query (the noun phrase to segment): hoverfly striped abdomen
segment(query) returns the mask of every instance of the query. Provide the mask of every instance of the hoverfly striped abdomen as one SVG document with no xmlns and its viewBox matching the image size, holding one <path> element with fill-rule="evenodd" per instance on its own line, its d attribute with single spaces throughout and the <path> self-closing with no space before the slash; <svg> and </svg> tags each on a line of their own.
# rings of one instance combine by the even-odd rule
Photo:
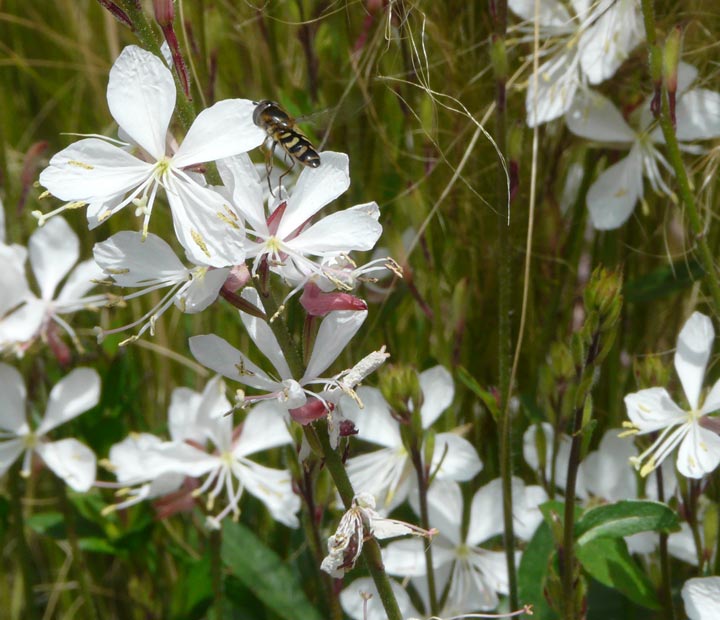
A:
<svg viewBox="0 0 720 620">
<path fill-rule="evenodd" d="M 279 144 L 292 159 L 303 165 L 315 168 L 320 165 L 320 156 L 310 141 L 298 128 L 296 122 L 278 103 L 268 100 L 258 102 L 253 114 L 253 120 L 256 125 L 264 129 L 275 144 Z"/>
</svg>

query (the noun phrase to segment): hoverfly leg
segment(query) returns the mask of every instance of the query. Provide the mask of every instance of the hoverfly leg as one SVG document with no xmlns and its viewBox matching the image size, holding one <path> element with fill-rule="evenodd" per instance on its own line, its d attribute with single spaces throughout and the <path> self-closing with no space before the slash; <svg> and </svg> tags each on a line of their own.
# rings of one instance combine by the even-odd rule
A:
<svg viewBox="0 0 720 620">
<path fill-rule="evenodd" d="M 266 177 L 269 190 L 270 193 L 273 198 L 275 197 L 272 187 L 271 178 L 271 174 L 273 167 L 272 159 L 273 159 L 276 146 L 277 142 L 273 141 L 272 148 L 268 150 L 266 148 L 266 159 L 265 163 L 266 169 Z"/>
<path fill-rule="evenodd" d="M 290 165 L 284 173 L 279 177 L 278 186 L 278 192 L 280 193 L 280 189 L 282 185 L 282 181 L 284 177 L 288 175 L 293 169 L 295 165 L 295 159 L 292 157 L 290 157 Z"/>
</svg>

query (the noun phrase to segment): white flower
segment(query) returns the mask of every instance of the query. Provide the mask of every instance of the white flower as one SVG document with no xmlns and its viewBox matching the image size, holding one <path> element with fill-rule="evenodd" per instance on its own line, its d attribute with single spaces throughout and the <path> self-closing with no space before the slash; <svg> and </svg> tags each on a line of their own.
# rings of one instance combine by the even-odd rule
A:
<svg viewBox="0 0 720 620">
<path fill-rule="evenodd" d="M 637 129 L 633 129 L 609 100 L 596 93 L 588 92 L 582 97 L 578 97 L 565 116 L 569 129 L 577 135 L 614 148 L 629 148 L 629 154 L 602 172 L 589 189 L 586 200 L 594 227 L 600 230 L 616 229 L 627 221 L 638 201 L 644 199 L 643 176 L 647 177 L 654 192 L 673 195 L 661 176 L 661 167 L 672 173 L 672 169 L 655 145 L 665 142 L 660 128 L 653 125 L 654 120 L 650 112 L 650 100 L 646 101 L 638 113 Z M 699 88 L 687 89 L 695 79 L 698 72 L 691 66 L 681 62 L 679 68 L 676 114 L 677 138 L 682 142 L 720 137 L 720 93 Z M 685 150 L 695 151 L 690 145 L 680 144 Z"/>
<path fill-rule="evenodd" d="M 361 578 L 355 580 L 340 593 L 340 602 L 343 609 L 353 620 L 387 620 L 387 615 L 374 583 L 371 578 Z M 403 618 L 410 619 L 421 615 L 414 607 L 408 594 L 404 588 L 394 580 L 389 580 L 394 595 Z"/>
<path fill-rule="evenodd" d="M 624 424 L 632 434 L 660 433 L 649 449 L 631 461 L 644 477 L 661 463 L 678 445 L 677 470 L 686 477 L 699 478 L 714 470 L 720 462 L 720 437 L 714 432 L 703 427 L 701 423 L 703 417 L 720 409 L 720 380 L 715 384 L 700 406 L 700 396 L 706 367 L 714 338 L 714 330 L 710 318 L 696 311 L 684 325 L 679 335 L 674 361 L 689 407 L 687 412 L 673 402 L 665 389 L 657 387 L 643 390 L 626 396 L 625 402 L 632 424 Z"/>
<path fill-rule="evenodd" d="M 76 265 L 79 255 L 79 239 L 63 218 L 57 217 L 31 235 L 28 245 L 32 271 L 40 290 L 40 297 L 35 296 L 19 278 L 18 270 L 20 266 L 17 260 L 9 260 L 5 276 L 0 276 L 0 281 L 9 280 L 10 291 L 8 297 L 13 308 L 3 308 L 4 303 L 0 301 L 0 317 L 3 310 L 11 309 L 0 321 L 0 351 L 13 348 L 20 354 L 30 341 L 38 336 L 52 341 L 51 330 L 58 326 L 68 333 L 75 344 L 79 346 L 74 330 L 61 316 L 83 309 L 93 309 L 105 304 L 107 297 L 103 295 L 84 296 L 95 284 L 94 280 L 103 274 L 91 259 Z M 66 282 L 56 296 L 56 291 L 63 278 Z"/>
<path fill-rule="evenodd" d="M 485 549 L 480 546 L 485 541 L 501 534 L 503 529 L 501 483 L 498 479 L 481 488 L 475 495 L 472 502 L 470 520 L 466 537 L 462 533 L 463 500 L 459 485 L 449 481 L 439 482 L 432 486 L 428 493 L 428 508 L 431 525 L 440 532 L 433 542 L 433 559 L 438 593 L 444 589 L 446 583 L 450 583 L 443 613 L 447 615 L 494 609 L 498 604 L 498 594 L 508 594 L 508 583 L 506 557 L 504 552 Z M 426 592 L 426 561 L 422 541 L 403 540 L 391 543 L 384 551 L 383 557 L 387 573 L 392 575 L 414 577 L 413 584 L 421 593 Z M 542 520 L 536 508 L 537 515 L 533 520 Z M 520 560 L 520 553 L 516 551 L 516 561 Z"/>
<path fill-rule="evenodd" d="M 115 509 L 176 490 L 185 477 L 206 479 L 193 493 L 194 498 L 207 493 L 207 510 L 212 511 L 219 496 L 225 493 L 227 504 L 219 513 L 208 518 L 208 525 L 215 528 L 227 514 L 240 515 L 239 503 L 245 490 L 263 502 L 276 520 L 291 527 L 298 526 L 296 514 L 301 502 L 292 489 L 290 472 L 263 466 L 248 458 L 252 454 L 292 442 L 280 409 L 272 403 L 262 403 L 249 412 L 241 426 L 234 430 L 232 417 L 226 415 L 232 408 L 225 396 L 225 384 L 217 377 L 207 384 L 202 394 L 180 387 L 174 393 L 169 415 L 169 425 L 172 441 L 164 442 L 150 435 L 142 435 L 114 446 L 111 459 L 118 480 L 127 486 L 141 485 L 130 492 L 125 489 L 122 494 L 131 496 L 131 500 L 118 504 Z"/>
<path fill-rule="evenodd" d="M 47 434 L 55 428 L 94 407 L 99 402 L 100 378 L 96 371 L 88 368 L 77 368 L 53 386 L 49 396 L 46 411 L 40 424 L 32 431 L 26 420 L 26 390 L 22 378 L 16 369 L 6 364 L 0 364 L 0 393 L 4 402 L 0 410 L 0 477 L 24 453 L 21 475 L 30 476 L 33 454 L 37 454 L 50 469 L 76 491 L 85 492 L 91 487 L 95 479 L 96 459 L 93 451 L 73 437 L 53 442 L 47 440 Z"/>
<path fill-rule="evenodd" d="M 176 91 L 172 75 L 161 59 L 136 46 L 127 46 L 111 68 L 107 94 L 110 111 L 120 128 L 121 135 L 140 150 L 141 158 L 131 154 L 128 144 L 100 137 L 84 138 L 55 155 L 40 176 L 40 183 L 61 200 L 87 203 L 90 226 L 94 227 L 131 202 L 144 217 L 143 230 L 145 235 L 158 188 L 164 186 L 171 210 L 176 234 L 193 262 L 219 267 L 237 264 L 244 260 L 244 228 L 240 217 L 220 194 L 201 184 L 186 169 L 195 165 L 244 152 L 262 144 L 266 133 L 252 122 L 253 104 L 250 100 L 237 99 L 221 101 L 200 113 L 188 131 L 182 144 L 171 156 L 167 154 L 167 131 L 175 105 Z"/>
<path fill-rule="evenodd" d="M 274 206 L 269 215 L 265 211 L 261 180 L 247 157 L 239 156 L 219 162 L 219 169 L 227 186 L 232 193 L 233 201 L 248 223 L 247 256 L 254 258 L 253 273 L 257 270 L 261 260 L 266 257 L 271 268 L 289 279 L 302 281 L 323 271 L 309 257 L 333 257 L 355 251 L 372 250 L 383 229 L 378 222 L 380 207 L 374 202 L 355 206 L 326 216 L 314 223 L 309 223 L 320 210 L 347 190 L 350 184 L 348 156 L 342 153 L 322 152 L 322 165 L 316 168 L 304 167 L 290 195 Z"/>
<path fill-rule="evenodd" d="M 381 445 L 382 449 L 348 459 L 346 467 L 354 488 L 364 489 L 375 497 L 383 510 L 389 511 L 403 502 L 417 483 L 417 477 L 410 456 L 403 445 L 397 420 L 392 416 L 389 406 L 377 388 L 362 387 L 356 390 L 363 407 L 349 397 L 341 399 L 340 407 L 344 415 L 353 422 L 359 431 L 357 437 L 362 440 Z M 437 433 L 430 471 L 436 480 L 448 480 L 463 481 L 473 478 L 482 468 L 482 464 L 474 448 L 467 440 L 452 432 Z M 423 428 L 428 429 L 451 403 L 454 395 L 454 386 L 450 373 L 440 365 L 420 373 L 419 380 L 423 396 L 423 402 L 420 412 Z"/>
<path fill-rule="evenodd" d="M 410 535 L 431 538 L 435 532 L 424 530 L 416 526 L 398 520 L 385 518 L 375 511 L 375 500 L 371 494 L 363 492 L 357 494 L 353 499 L 351 508 L 343 514 L 336 531 L 328 540 L 328 555 L 322 560 L 321 569 L 335 578 L 341 578 L 354 567 L 357 560 L 361 554 L 364 542 L 367 538 L 372 536 L 379 540 L 394 537 Z"/>
<path fill-rule="evenodd" d="M 586 83 L 597 84 L 612 76 L 633 49 L 645 36 L 638 0 L 600 0 L 596 2 L 585 0 L 571 0 L 573 15 L 557 0 L 540 0 L 539 6 L 538 24 L 543 45 L 539 52 L 543 60 L 538 70 L 538 75 L 529 78 L 526 100 L 527 124 L 532 127 L 560 117 L 571 105 L 578 91 L 583 89 Z M 522 19 L 534 22 L 536 0 L 509 0 L 508 7 Z M 533 26 L 522 29 L 532 33 Z M 533 35 L 529 34 L 525 39 L 532 41 Z"/>
<path fill-rule="evenodd" d="M 342 382 L 329 378 L 321 378 L 321 374 L 331 365 L 357 332 L 367 316 L 367 311 L 341 311 L 329 313 L 322 321 L 313 346 L 313 350 L 302 377 L 294 378 L 280 346 L 268 323 L 263 320 L 240 311 L 241 319 L 252 340 L 271 363 L 275 372 L 274 376 L 267 373 L 254 363 L 243 353 L 218 336 L 210 334 L 190 337 L 190 349 L 199 362 L 228 378 L 263 392 L 263 396 L 250 396 L 244 399 L 248 402 L 270 398 L 276 399 L 282 406 L 289 410 L 303 407 L 308 401 L 308 397 L 320 400 L 323 412 L 330 409 L 321 393 L 309 391 L 309 386 L 320 385 L 325 389 L 334 386 L 342 388 Z M 262 308 L 260 297 L 255 289 L 245 288 L 241 295 L 256 306 Z"/>
<path fill-rule="evenodd" d="M 170 289 L 150 311 L 131 325 L 103 332 L 104 336 L 142 323 L 140 330 L 131 339 L 139 338 L 148 328 L 153 335 L 155 321 L 173 304 L 185 313 L 197 313 L 208 307 L 216 298 L 230 272 L 229 268 L 212 269 L 206 266 L 184 267 L 168 244 L 156 235 L 149 234 L 144 241 L 140 233 L 125 231 L 116 234 L 106 241 L 96 244 L 93 251 L 95 260 L 105 274 L 111 277 L 119 286 L 141 288 L 141 290 L 123 297 L 125 301 L 164 288 Z"/>
<path fill-rule="evenodd" d="M 720 615 L 720 577 L 714 576 L 713 577 L 693 578 L 685 582 L 682 589 L 682 596 L 686 612 L 689 620 L 716 620 Z"/>
</svg>

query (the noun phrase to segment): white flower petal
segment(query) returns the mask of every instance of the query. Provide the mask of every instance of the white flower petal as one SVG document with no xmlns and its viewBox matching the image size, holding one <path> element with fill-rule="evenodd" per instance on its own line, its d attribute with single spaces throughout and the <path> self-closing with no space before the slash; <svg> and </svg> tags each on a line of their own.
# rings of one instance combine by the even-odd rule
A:
<svg viewBox="0 0 720 620">
<path fill-rule="evenodd" d="M 460 481 L 466 481 L 471 479 L 482 470 L 482 464 L 473 445 L 465 439 L 453 433 L 438 433 L 435 439 L 435 450 L 432 458 L 431 471 L 437 471 L 437 479 Z"/>
<path fill-rule="evenodd" d="M 427 497 L 430 526 L 438 529 L 442 536 L 456 546 L 462 542 L 462 532 L 463 498 L 460 487 L 456 482 L 448 481 L 437 481 L 430 486 Z M 414 505 L 415 509 L 419 508 Z"/>
<path fill-rule="evenodd" d="M 357 332 L 367 316 L 367 311 L 336 311 L 328 314 L 323 320 L 318 331 L 313 350 L 301 383 L 307 380 L 318 378 L 335 360 Z"/>
<path fill-rule="evenodd" d="M 376 588 L 374 584 L 370 578 L 361 578 L 354 581 L 340 593 L 340 600 L 343 610 L 354 620 L 386 620 L 387 616 Z M 391 579 L 390 584 L 401 612 L 402 617 L 408 620 L 422 616 L 413 606 L 408 593 L 395 581 Z"/>
<path fill-rule="evenodd" d="M 246 456 L 260 451 L 292 443 L 292 438 L 288 430 L 285 418 L 287 410 L 275 401 L 266 401 L 258 404 L 252 409 L 242 423 L 242 431 L 234 446 L 233 453 L 236 457 Z"/>
<path fill-rule="evenodd" d="M 349 170 L 349 160 L 346 154 L 328 151 L 320 154 L 321 158 L 321 165 L 316 168 L 305 167 L 301 173 L 290 197 L 287 202 L 287 209 L 281 220 L 277 233 L 277 238 L 284 239 L 302 225 L 326 205 L 346 191 L 350 185 Z"/>
<path fill-rule="evenodd" d="M 197 313 L 203 311 L 213 303 L 217 298 L 230 272 L 230 268 L 220 268 L 216 269 L 211 269 L 201 275 L 195 274 L 191 282 L 183 291 L 178 297 L 182 304 L 180 307 L 187 313 Z"/>
<path fill-rule="evenodd" d="M 246 356 L 223 339 L 213 334 L 190 337 L 189 342 L 190 350 L 196 359 L 205 366 L 226 377 L 252 387 L 267 391 L 274 391 L 280 388 L 279 384 L 269 378 L 266 373 L 249 360 Z"/>
<path fill-rule="evenodd" d="M 339 403 L 343 415 L 354 423 L 358 431 L 357 438 L 386 447 L 395 448 L 402 446 L 398 422 L 391 415 L 389 406 L 378 389 L 370 387 L 361 387 L 357 389 L 357 394 L 364 406 L 362 410 L 356 401 L 348 396 L 343 396 Z"/>
<path fill-rule="evenodd" d="M 56 304 L 61 306 L 59 310 L 67 311 L 62 306 L 72 305 L 80 301 L 83 296 L 91 289 L 96 286 L 95 280 L 101 279 L 103 275 L 102 271 L 98 265 L 92 259 L 79 263 L 71 272 L 56 298 Z"/>
<path fill-rule="evenodd" d="M 469 544 L 477 545 L 489 539 L 503 531 L 503 510 L 502 483 L 501 479 L 495 479 L 482 487 L 477 491 L 472 500 L 470 518 L 466 540 Z"/>
<path fill-rule="evenodd" d="M 255 166 L 245 153 L 217 161 L 217 166 L 225 186 L 230 193 L 234 205 L 254 231 L 262 233 L 268 233 L 264 203 L 262 183 Z"/>
<path fill-rule="evenodd" d="M 67 438 L 56 442 L 39 444 L 36 449 L 38 453 L 48 467 L 69 486 L 77 492 L 86 492 L 91 488 L 95 480 L 96 474 L 96 458 L 94 452 L 84 444 L 73 438 Z"/>
<path fill-rule="evenodd" d="M 656 387 L 625 395 L 624 399 L 629 417 L 633 424 L 639 428 L 641 433 L 653 432 L 674 424 L 684 423 L 688 415 L 674 403 L 665 389 Z"/>
<path fill-rule="evenodd" d="M 218 193 L 188 180 L 177 178 L 168 179 L 166 186 L 168 199 L 171 208 L 175 232 L 189 259 L 195 264 L 217 267 L 231 266 L 242 263 L 245 258 L 245 232 L 243 223 L 227 201 Z"/>
<path fill-rule="evenodd" d="M 643 196 L 642 158 L 639 149 L 633 148 L 627 156 L 605 170 L 597 179 L 589 189 L 586 200 L 593 225 L 598 230 L 607 230 L 616 229 L 626 222 L 632 213 L 639 198 Z"/>
<path fill-rule="evenodd" d="M 556 0 L 543 0 L 537 4 L 535 0 L 509 0 L 508 7 L 511 11 L 523 19 L 531 22 L 535 22 L 536 3 L 538 6 L 538 21 L 541 29 L 560 29 L 567 28 L 570 23 L 570 15 L 564 6 Z"/>
<path fill-rule="evenodd" d="M 49 220 L 42 228 L 38 228 L 31 236 L 28 244 L 31 265 L 36 279 L 39 285 L 43 299 L 48 300 L 52 299 L 57 286 L 77 261 L 79 256 L 79 241 L 77 236 L 64 219 L 56 217 Z"/>
<path fill-rule="evenodd" d="M 42 421 L 36 431 L 38 435 L 43 435 L 60 425 L 94 407 L 99 401 L 101 384 L 100 375 L 92 368 L 76 368 L 54 385 L 50 393 L 45 414 Z"/>
<path fill-rule="evenodd" d="M 417 478 L 411 467 L 408 455 L 402 448 L 384 448 L 379 450 L 348 459 L 346 469 L 354 489 L 372 494 L 376 500 L 379 511 L 383 509 L 388 512 L 403 502 L 407 497 L 411 486 L 417 485 Z"/>
<path fill-rule="evenodd" d="M 0 441 L 0 477 L 4 476 L 7 471 L 14 463 L 23 452 L 25 448 L 24 442 L 22 438 L 18 438 L 5 441 Z"/>
<path fill-rule="evenodd" d="M 620 429 L 610 429 L 604 434 L 597 451 L 591 452 L 584 461 L 585 470 L 584 483 L 587 490 L 590 494 L 610 502 L 637 497 L 637 481 L 635 473 L 630 464 L 629 459 L 637 455 L 637 451 L 633 443 L 626 438 L 619 437 Z"/>
<path fill-rule="evenodd" d="M 720 136 L 720 93 L 704 89 L 697 88 L 683 94 L 678 100 L 676 108 L 676 117 L 677 125 L 676 132 L 678 140 L 687 141 L 712 139 Z"/>
<path fill-rule="evenodd" d="M 141 233 L 132 231 L 121 231 L 105 241 L 95 244 L 93 252 L 96 263 L 121 286 L 132 287 L 143 286 L 160 281 L 183 280 L 187 275 L 187 271 L 168 244 L 158 236 L 150 233 L 144 241 Z"/>
<path fill-rule="evenodd" d="M 668 538 L 668 552 L 674 557 L 693 566 L 698 566 L 698 552 L 693 533 L 687 521 L 680 524 L 680 531 L 671 533 Z M 701 527 L 700 534 L 702 540 L 703 534 L 703 530 Z"/>
<path fill-rule="evenodd" d="M 682 591 L 682 596 L 687 616 L 689 620 L 715 620 L 720 617 L 720 576 L 695 578 L 687 580 L 683 586 Z"/>
<path fill-rule="evenodd" d="M 566 123 L 571 132 L 579 136 L 602 143 L 610 143 L 629 144 L 636 140 L 636 134 L 627 123 L 618 109 L 609 99 L 595 92 L 589 91 L 575 99 L 565 116 Z"/>
<path fill-rule="evenodd" d="M 427 575 L 427 567 L 425 555 L 425 548 L 428 542 L 418 539 L 409 539 L 391 542 L 383 551 L 383 562 L 387 574 L 406 577 L 417 577 Z"/>
<path fill-rule="evenodd" d="M 171 401 L 168 410 L 168 430 L 173 441 L 182 441 L 189 439 L 202 444 L 205 440 L 203 428 L 198 421 L 199 408 L 202 398 L 201 394 L 186 387 L 179 387 L 174 389 L 171 395 Z"/>
<path fill-rule="evenodd" d="M 537 85 L 537 95 L 535 87 L 535 76 L 530 76 L 526 96 L 526 103 L 527 123 L 530 128 L 558 118 L 566 112 L 574 100 L 579 84 L 578 58 L 575 50 L 570 51 L 553 57 L 541 65 L 538 70 Z"/>
<path fill-rule="evenodd" d="M 125 133 L 157 160 L 164 156 L 166 134 L 176 101 L 176 91 L 172 74 L 159 57 L 137 46 L 132 45 L 125 47 L 111 68 L 107 92 L 108 106 L 113 117 Z"/>
<path fill-rule="evenodd" d="M 705 398 L 700 413 L 703 415 L 720 410 L 720 379 L 713 386 Z"/>
<path fill-rule="evenodd" d="M 434 423 L 441 414 L 452 402 L 454 395 L 454 385 L 452 377 L 449 371 L 442 366 L 438 365 L 419 374 L 419 381 L 423 397 L 423 403 L 421 409 L 421 415 L 423 428 L 427 429 Z"/>
<path fill-rule="evenodd" d="M 644 39 L 645 33 L 638 2 L 634 0 L 619 0 L 608 7 L 601 2 L 591 18 L 597 17 L 592 25 L 581 35 L 579 43 L 581 66 L 590 83 L 597 84 L 611 77 L 634 48 Z"/>
<path fill-rule="evenodd" d="M 20 260 L 14 247 L 0 244 L 0 264 L 4 265 L 0 272 L 0 290 L 4 291 L 0 298 L 0 322 L 5 314 L 17 306 L 30 295 L 27 279 L 25 272 L 24 259 Z"/>
<path fill-rule="evenodd" d="M 186 135 L 180 147 L 173 158 L 173 165 L 179 167 L 212 161 L 246 152 L 261 145 L 267 137 L 266 132 L 253 123 L 253 113 L 256 106 L 252 101 L 244 99 L 227 99 L 218 102 L 199 113 Z"/>
<path fill-rule="evenodd" d="M 0 363 L 0 394 L 2 394 L 2 407 L 0 407 L 0 428 L 17 435 L 27 434 L 28 430 L 25 414 L 26 390 L 22 377 L 16 369 L 8 364 Z"/>
<path fill-rule="evenodd" d="M 39 181 L 50 193 L 60 200 L 90 202 L 96 199 L 98 206 L 103 204 L 111 197 L 115 198 L 136 187 L 149 178 L 152 173 L 152 164 L 142 161 L 119 147 L 95 138 L 89 138 L 75 142 L 52 157 L 47 168 L 40 174 Z"/>
<path fill-rule="evenodd" d="M 29 298 L 26 303 L 0 321 L 0 350 L 15 343 L 22 343 L 27 341 L 34 337 L 39 331 L 44 321 L 47 304 L 43 301 L 36 298 Z"/>
<path fill-rule="evenodd" d="M 368 251 L 374 247 L 382 232 L 382 226 L 378 223 L 379 213 L 379 206 L 373 202 L 346 209 L 326 216 L 291 240 L 287 241 L 287 245 L 302 253 L 321 255 L 328 253 L 348 253 L 352 251 Z"/>
<path fill-rule="evenodd" d="M 677 469 L 683 476 L 698 479 L 715 470 L 720 462 L 720 437 L 714 432 L 703 428 L 696 424 L 691 424 L 689 431 L 680 445 L 677 458 Z"/>
<path fill-rule="evenodd" d="M 281 347 L 267 321 L 241 311 L 240 316 L 247 333 L 260 350 L 272 364 L 279 375 L 280 380 L 292 379 L 293 377 Z M 247 287 L 242 290 L 242 297 L 263 311 L 264 306 L 256 289 Z"/>
<path fill-rule="evenodd" d="M 702 387 L 705 371 L 715 335 L 713 326 L 710 318 L 698 312 L 694 312 L 686 322 L 678 335 L 677 348 L 674 358 L 675 368 L 680 379 L 687 399 L 692 409 L 698 409 L 700 392 Z"/>
<path fill-rule="evenodd" d="M 293 529 L 299 526 L 299 521 L 296 514 L 300 507 L 300 498 L 292 491 L 292 476 L 288 470 L 279 470 L 263 466 L 243 458 L 242 462 L 234 461 L 232 471 L 248 492 L 258 498 L 268 509 L 275 520 Z"/>
</svg>

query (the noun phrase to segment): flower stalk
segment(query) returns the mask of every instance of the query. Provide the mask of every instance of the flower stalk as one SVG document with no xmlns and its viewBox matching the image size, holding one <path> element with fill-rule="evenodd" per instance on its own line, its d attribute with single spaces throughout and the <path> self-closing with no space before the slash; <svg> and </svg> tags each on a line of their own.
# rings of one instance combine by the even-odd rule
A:
<svg viewBox="0 0 720 620">
<path fill-rule="evenodd" d="M 654 0 L 642 0 L 642 10 L 647 38 L 651 76 L 656 87 L 656 100 L 660 105 L 654 108 L 666 145 L 669 162 L 673 169 L 677 180 L 680 199 L 685 207 L 691 230 L 698 247 L 700 260 L 706 275 L 715 310 L 720 312 L 720 284 L 712 253 L 707 242 L 705 227 L 700 216 L 690 180 L 684 163 L 673 123 L 673 115 L 667 91 L 662 89 L 663 79 L 663 51 L 658 43 L 655 22 Z"/>
<path fill-rule="evenodd" d="M 15 498 L 10 503 L 17 547 L 17 556 L 19 560 L 22 576 L 25 603 L 23 617 L 29 620 L 35 620 L 38 616 L 34 599 L 33 586 L 35 579 L 30 550 L 24 530 L 24 519 L 20 486 L 20 477 L 21 462 L 17 462 L 10 469 L 8 480 L 8 490 L 11 498 Z"/>
</svg>

